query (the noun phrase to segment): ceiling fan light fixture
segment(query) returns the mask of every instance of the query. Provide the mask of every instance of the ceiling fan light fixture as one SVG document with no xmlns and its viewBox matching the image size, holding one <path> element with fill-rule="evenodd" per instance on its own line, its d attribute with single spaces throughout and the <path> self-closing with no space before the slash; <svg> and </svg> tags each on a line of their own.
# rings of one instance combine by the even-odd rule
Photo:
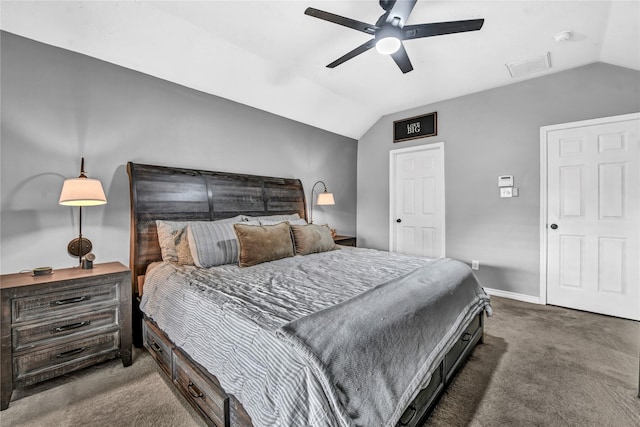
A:
<svg viewBox="0 0 640 427">
<path fill-rule="evenodd" d="M 401 42 L 398 38 L 391 36 L 382 38 L 376 41 L 375 47 L 377 51 L 381 54 L 387 54 L 387 55 L 395 53 L 401 47 Z"/>
<path fill-rule="evenodd" d="M 484 23 L 484 19 L 477 19 L 443 22 L 439 22 L 411 25 L 406 24 L 417 0 L 380 0 L 380 5 L 385 12 L 378 19 L 375 25 L 368 24 L 360 21 L 309 7 L 305 9 L 305 14 L 313 17 L 365 33 L 373 38 L 348 52 L 326 66 L 331 69 L 370 50 L 375 47 L 380 54 L 389 55 L 404 74 L 414 70 L 403 42 L 407 40 L 457 33 L 480 30 Z"/>
</svg>

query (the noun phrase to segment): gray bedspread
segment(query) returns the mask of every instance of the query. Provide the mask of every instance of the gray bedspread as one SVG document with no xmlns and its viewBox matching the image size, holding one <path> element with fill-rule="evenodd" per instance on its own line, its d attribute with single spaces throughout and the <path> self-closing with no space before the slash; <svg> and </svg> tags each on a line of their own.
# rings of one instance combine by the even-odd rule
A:
<svg viewBox="0 0 640 427">
<path fill-rule="evenodd" d="M 434 365 L 453 344 L 469 321 L 489 304 L 489 299 L 466 264 L 450 259 L 440 259 L 341 303 L 285 324 L 277 331 L 278 335 L 290 343 L 311 365 L 342 424 L 364 426 L 394 426 L 401 416 L 402 412 L 415 397 L 433 372 Z"/>
<path fill-rule="evenodd" d="M 319 375 L 320 370 L 278 334 L 282 327 L 342 303 L 346 312 L 360 313 L 360 309 L 350 308 L 361 293 L 380 292 L 391 279 L 389 286 L 401 286 L 397 281 L 414 271 L 442 261 L 360 248 L 345 249 L 287 258 L 246 268 L 230 265 L 203 269 L 164 262 L 147 273 L 140 307 L 148 317 L 153 319 L 174 343 L 219 379 L 223 388 L 242 402 L 256 427 L 334 427 L 338 425 L 365 424 L 364 415 L 359 407 L 369 396 L 356 394 L 350 402 L 343 403 L 339 394 L 354 385 L 338 382 L 336 388 L 327 387 L 328 377 Z M 397 404 L 396 414 L 380 415 L 380 419 L 395 419 L 405 406 L 399 402 L 409 400 L 414 385 L 427 383 L 431 368 L 424 357 L 417 363 L 424 371 L 414 373 L 416 377 L 405 392 L 398 386 L 380 388 L 380 401 L 385 411 Z M 383 305 L 365 300 L 362 315 L 369 313 L 390 318 L 391 314 L 384 306 L 407 307 L 405 302 L 382 301 Z M 438 331 L 421 331 L 407 350 L 438 359 L 438 352 L 426 348 L 427 335 Z M 397 369 L 408 363 L 405 356 L 391 348 L 393 359 L 372 372 L 391 371 L 390 365 Z M 438 337 L 436 345 L 444 348 L 451 345 L 456 331 L 444 330 L 444 338 Z M 438 278 L 425 277 L 419 293 L 434 292 Z M 362 333 L 354 329 L 346 339 L 355 338 L 349 349 L 364 347 Z M 461 305 L 466 309 L 474 301 L 484 296 L 469 292 L 470 299 Z M 391 343 L 371 329 L 369 334 L 386 344 Z M 351 320 L 351 327 L 365 318 L 357 316 Z M 355 421 L 344 420 L 348 413 L 355 413 Z M 344 339 L 350 327 L 346 325 L 341 330 Z M 370 362 L 363 356 L 364 361 L 352 360 L 357 365 Z M 358 375 L 371 370 L 367 367 L 356 371 Z M 336 343 L 332 353 L 340 352 L 340 347 Z M 367 348 L 368 355 L 382 358 Z M 433 310 L 444 310 L 437 304 Z"/>
</svg>

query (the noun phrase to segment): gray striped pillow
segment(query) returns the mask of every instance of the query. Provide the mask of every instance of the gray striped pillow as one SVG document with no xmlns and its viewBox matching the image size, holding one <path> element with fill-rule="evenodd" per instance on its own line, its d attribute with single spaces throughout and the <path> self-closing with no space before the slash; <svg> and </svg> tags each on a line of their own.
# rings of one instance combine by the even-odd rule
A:
<svg viewBox="0 0 640 427">
<path fill-rule="evenodd" d="M 238 241 L 232 223 L 219 223 L 213 222 L 199 221 L 197 222 L 191 222 L 188 227 L 188 240 L 191 253 L 195 265 L 202 268 L 209 268 L 214 266 L 237 263 L 238 261 Z"/>
<path fill-rule="evenodd" d="M 160 220 L 156 220 L 158 239 L 161 250 L 162 260 L 167 261 L 177 262 L 179 261 L 176 249 L 175 242 L 176 232 L 187 228 L 192 221 L 182 221 Z M 238 216 L 212 221 L 218 223 L 233 223 L 245 221 L 246 217 L 243 215 L 236 215 Z"/>
</svg>

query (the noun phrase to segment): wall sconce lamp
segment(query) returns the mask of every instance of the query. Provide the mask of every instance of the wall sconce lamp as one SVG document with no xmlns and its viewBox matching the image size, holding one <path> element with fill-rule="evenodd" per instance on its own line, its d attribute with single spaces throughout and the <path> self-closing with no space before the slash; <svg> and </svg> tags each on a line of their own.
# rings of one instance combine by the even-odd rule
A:
<svg viewBox="0 0 640 427">
<path fill-rule="evenodd" d="M 59 201 L 59 205 L 70 206 L 79 206 L 79 237 L 69 242 L 67 249 L 70 255 L 79 257 L 79 264 L 82 265 L 82 257 L 90 252 L 92 248 L 92 242 L 82 236 L 82 206 L 94 206 L 106 204 L 107 200 L 102 186 L 100 181 L 96 179 L 90 179 L 85 175 L 84 166 L 84 158 L 82 158 L 80 176 L 77 178 L 66 179 L 63 185 Z"/>
<path fill-rule="evenodd" d="M 318 196 L 316 202 L 317 205 L 335 205 L 333 193 L 329 193 L 324 182 L 322 181 L 318 181 L 312 186 L 311 197 L 310 221 L 311 225 L 314 221 L 312 219 L 313 211 L 314 192 L 316 185 L 321 184 L 323 185 L 324 189 L 323 193 L 318 193 Z"/>
</svg>

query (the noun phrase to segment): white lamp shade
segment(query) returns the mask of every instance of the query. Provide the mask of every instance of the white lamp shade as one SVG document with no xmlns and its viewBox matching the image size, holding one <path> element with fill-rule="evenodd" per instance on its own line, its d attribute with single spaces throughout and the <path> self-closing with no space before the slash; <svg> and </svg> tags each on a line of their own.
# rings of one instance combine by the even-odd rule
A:
<svg viewBox="0 0 640 427">
<path fill-rule="evenodd" d="M 64 182 L 59 201 L 59 205 L 72 206 L 93 206 L 106 204 L 107 200 L 102 186 L 100 181 L 96 179 L 92 179 L 83 177 L 67 179 Z"/>
<path fill-rule="evenodd" d="M 324 192 L 318 194 L 316 205 L 335 205 L 334 197 L 332 193 L 326 191 Z"/>
</svg>

